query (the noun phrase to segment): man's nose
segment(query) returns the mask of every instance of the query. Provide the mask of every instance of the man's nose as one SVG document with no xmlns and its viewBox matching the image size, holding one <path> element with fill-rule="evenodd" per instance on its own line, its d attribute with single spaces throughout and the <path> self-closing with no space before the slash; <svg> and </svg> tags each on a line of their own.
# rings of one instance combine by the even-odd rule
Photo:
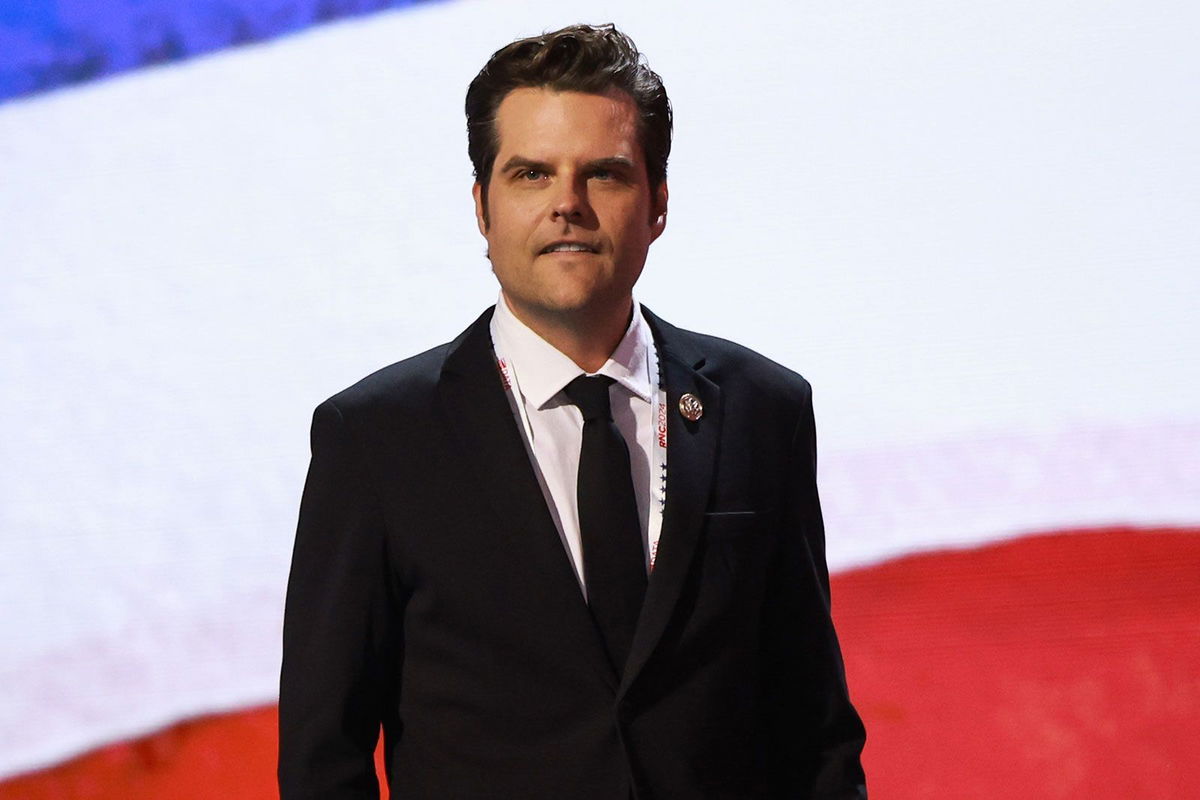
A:
<svg viewBox="0 0 1200 800">
<path fill-rule="evenodd" d="M 568 220 L 578 219 L 583 217 L 587 208 L 586 188 L 580 185 L 578 181 L 572 180 L 563 180 L 557 188 L 557 193 L 553 199 L 552 212 L 552 217 Z"/>
</svg>

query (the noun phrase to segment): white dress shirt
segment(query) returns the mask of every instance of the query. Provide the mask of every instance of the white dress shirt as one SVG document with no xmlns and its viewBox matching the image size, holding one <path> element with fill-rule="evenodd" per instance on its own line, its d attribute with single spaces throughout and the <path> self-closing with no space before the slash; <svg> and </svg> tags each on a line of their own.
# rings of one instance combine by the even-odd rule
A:
<svg viewBox="0 0 1200 800">
<path fill-rule="evenodd" d="M 581 447 L 583 419 L 580 410 L 569 401 L 561 390 L 575 378 L 585 374 L 605 375 L 615 381 L 609 388 L 613 420 L 627 444 L 647 566 L 657 545 L 658 527 L 650 517 L 659 513 L 652 480 L 656 440 L 655 411 L 658 400 L 657 359 L 651 332 L 636 301 L 629 327 L 611 356 L 596 373 L 588 373 L 514 316 L 501 293 L 491 323 L 491 336 L 517 421 L 548 506 L 586 597 L 586 589 L 577 500 L 577 477 Z"/>
</svg>

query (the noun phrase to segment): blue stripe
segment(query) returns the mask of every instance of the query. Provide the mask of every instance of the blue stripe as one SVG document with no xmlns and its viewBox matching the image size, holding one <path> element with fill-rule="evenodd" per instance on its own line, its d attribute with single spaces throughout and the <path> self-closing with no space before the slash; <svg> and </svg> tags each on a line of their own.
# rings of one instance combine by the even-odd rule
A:
<svg viewBox="0 0 1200 800">
<path fill-rule="evenodd" d="M 148 65 L 170 62 L 236 45 L 267 40 L 331 20 L 426 2 L 430 0 L 0 0 L 0 101 L 78 83 Z"/>
</svg>

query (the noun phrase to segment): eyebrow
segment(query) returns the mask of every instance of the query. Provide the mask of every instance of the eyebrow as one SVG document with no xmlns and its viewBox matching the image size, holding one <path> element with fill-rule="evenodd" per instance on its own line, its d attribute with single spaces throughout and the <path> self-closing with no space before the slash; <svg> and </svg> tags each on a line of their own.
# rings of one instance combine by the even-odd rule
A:
<svg viewBox="0 0 1200 800">
<path fill-rule="evenodd" d="M 550 171 L 550 165 L 544 162 L 538 161 L 521 156 L 513 156 L 504 165 L 501 169 L 501 172 L 507 172 L 516 168 L 529 169 L 533 169 L 541 171 Z"/>
<path fill-rule="evenodd" d="M 623 156 L 613 156 L 590 161 L 585 164 L 585 169 L 591 170 L 598 169 L 620 169 L 633 170 L 634 164 L 630 159 Z M 517 155 L 509 159 L 500 170 L 506 172 L 517 168 L 551 172 L 553 167 L 548 163 Z"/>
<path fill-rule="evenodd" d="M 614 156 L 591 161 L 586 165 L 588 169 L 595 169 L 599 168 L 610 169 L 633 169 L 634 165 L 630 159 L 622 156 Z"/>
</svg>

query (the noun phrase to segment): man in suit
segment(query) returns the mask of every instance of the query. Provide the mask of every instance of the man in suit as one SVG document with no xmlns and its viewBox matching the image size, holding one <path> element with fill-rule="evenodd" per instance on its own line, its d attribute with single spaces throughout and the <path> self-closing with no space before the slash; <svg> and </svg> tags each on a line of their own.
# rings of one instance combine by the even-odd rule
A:
<svg viewBox="0 0 1200 800">
<path fill-rule="evenodd" d="M 865 798 L 860 756 L 865 731 L 849 700 L 831 617 L 822 523 L 815 483 L 815 442 L 809 385 L 798 375 L 730 342 L 677 329 L 633 302 L 632 292 L 651 244 L 665 228 L 671 120 L 666 91 L 627 37 L 611 27 L 575 26 L 508 45 L 493 56 L 468 90 L 467 114 L 477 220 L 501 291 L 499 301 L 454 341 L 371 375 L 317 407 L 287 600 L 280 702 L 280 786 L 283 799 L 378 797 L 372 754 L 382 727 L 388 779 L 394 798 L 702 799 L 706 798 Z"/>
</svg>

